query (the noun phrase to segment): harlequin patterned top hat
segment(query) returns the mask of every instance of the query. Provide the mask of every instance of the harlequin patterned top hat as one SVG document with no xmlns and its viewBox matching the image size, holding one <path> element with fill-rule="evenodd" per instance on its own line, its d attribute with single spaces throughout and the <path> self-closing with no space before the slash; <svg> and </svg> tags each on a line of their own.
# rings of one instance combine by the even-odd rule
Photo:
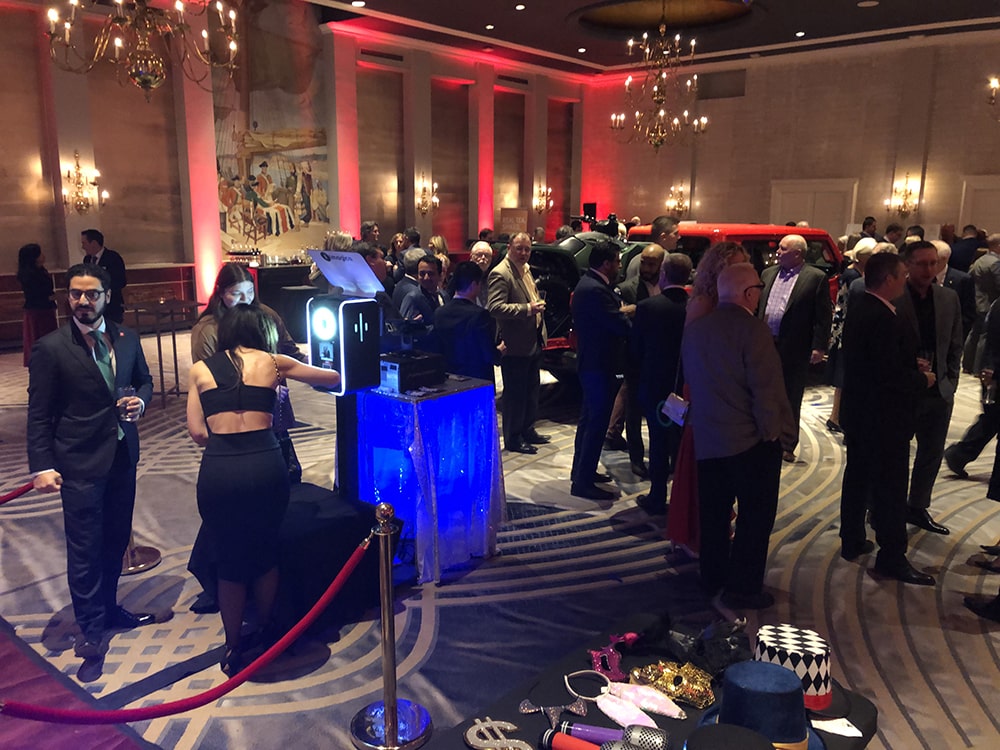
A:
<svg viewBox="0 0 1000 750">
<path fill-rule="evenodd" d="M 794 672 L 778 665 L 759 661 L 749 661 L 733 664 L 726 669 L 723 679 L 721 700 L 703 716 L 699 724 L 706 725 L 715 723 L 741 726 L 759 733 L 768 739 L 776 750 L 825 750 L 825 743 L 809 725 L 804 703 L 801 682 Z"/>
<path fill-rule="evenodd" d="M 829 644 L 815 631 L 786 624 L 763 626 L 758 630 L 754 658 L 759 661 L 773 663 L 791 670 L 801 679 L 806 710 L 828 717 L 844 717 L 850 712 L 850 702 L 844 689 L 831 678 L 831 661 Z"/>
</svg>

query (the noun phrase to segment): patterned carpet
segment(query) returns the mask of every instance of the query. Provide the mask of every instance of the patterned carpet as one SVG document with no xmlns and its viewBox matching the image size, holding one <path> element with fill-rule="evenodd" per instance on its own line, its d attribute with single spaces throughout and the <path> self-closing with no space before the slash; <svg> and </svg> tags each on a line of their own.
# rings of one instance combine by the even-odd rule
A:
<svg viewBox="0 0 1000 750">
<path fill-rule="evenodd" d="M 440 729 L 456 725 L 629 613 L 666 610 L 676 617 L 707 623 L 721 615 L 698 593 L 695 564 L 662 539 L 662 519 L 649 519 L 633 502 L 645 484 L 635 482 L 625 453 L 604 452 L 604 468 L 616 477 L 621 498 L 598 504 L 568 495 L 575 411 L 571 389 L 549 386 L 540 430 L 554 437 L 536 456 L 503 455 L 510 517 L 499 536 L 499 556 L 448 573 L 443 583 L 399 589 L 395 615 L 400 696 L 423 703 Z M 750 616 L 750 632 L 763 623 L 789 622 L 817 630 L 831 640 L 836 678 L 878 705 L 881 726 L 872 748 L 997 748 L 1000 742 L 997 666 L 1000 626 L 978 619 L 960 605 L 963 594 L 994 594 L 999 581 L 970 564 L 983 544 L 1000 537 L 1000 506 L 983 498 L 994 455 L 992 447 L 970 467 L 970 481 L 941 474 L 931 509 L 953 531 L 947 538 L 917 530 L 911 536 L 911 559 L 918 567 L 939 576 L 936 588 L 907 587 L 869 577 L 870 555 L 848 564 L 840 559 L 837 526 L 843 446 L 822 427 L 829 413 L 829 388 L 807 391 L 798 463 L 784 467 L 782 496 L 766 582 L 779 601 L 774 608 Z M 185 434 L 183 399 L 169 396 L 165 410 L 157 398 L 140 424 L 143 446 L 134 528 L 137 543 L 159 548 L 164 561 L 152 571 L 122 579 L 120 597 L 130 609 L 173 609 L 173 620 L 113 637 L 102 678 L 86 684 L 77 682 L 58 497 L 30 494 L 0 507 L 0 614 L 58 674 L 108 707 L 145 705 L 188 697 L 225 679 L 205 654 L 223 641 L 218 615 L 197 615 L 187 610 L 200 588 L 185 569 L 198 522 L 194 489 L 200 451 Z M 304 642 L 265 675 L 215 703 L 190 713 L 135 725 L 147 741 L 170 750 L 203 749 L 350 748 L 348 724 L 357 711 L 380 696 L 379 624 L 374 613 L 321 641 Z M 0 493 L 25 482 L 24 431 L 27 376 L 17 354 L 0 355 Z M 292 399 L 301 422 L 292 434 L 308 481 L 329 487 L 333 469 L 335 410 L 330 398 L 293 383 Z M 975 381 L 964 375 L 950 437 L 956 440 L 978 411 Z M 187 371 L 187 336 L 179 337 L 182 370 Z M 155 340 L 143 342 L 155 373 Z M 177 678 L 182 663 L 200 671 Z M 5 722 L 17 721 L 0 716 L 0 746 Z"/>
</svg>

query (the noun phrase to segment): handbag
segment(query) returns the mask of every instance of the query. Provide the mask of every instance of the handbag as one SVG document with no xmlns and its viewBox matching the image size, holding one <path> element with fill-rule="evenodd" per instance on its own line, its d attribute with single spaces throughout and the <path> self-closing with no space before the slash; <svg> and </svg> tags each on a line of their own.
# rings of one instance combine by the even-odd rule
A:
<svg viewBox="0 0 1000 750">
<path fill-rule="evenodd" d="M 276 386 L 276 396 L 275 405 L 272 417 L 272 429 L 276 434 L 288 471 L 289 479 L 292 484 L 301 483 L 302 469 L 288 431 L 296 422 L 290 401 L 289 389 L 282 378 L 275 359 L 272 355 L 278 382 Z"/>
<path fill-rule="evenodd" d="M 671 422 L 679 426 L 684 426 L 690 405 L 688 401 L 681 396 L 677 394 L 682 368 L 680 360 L 678 360 L 677 371 L 674 390 L 670 393 L 661 406 L 660 413 Z"/>
</svg>

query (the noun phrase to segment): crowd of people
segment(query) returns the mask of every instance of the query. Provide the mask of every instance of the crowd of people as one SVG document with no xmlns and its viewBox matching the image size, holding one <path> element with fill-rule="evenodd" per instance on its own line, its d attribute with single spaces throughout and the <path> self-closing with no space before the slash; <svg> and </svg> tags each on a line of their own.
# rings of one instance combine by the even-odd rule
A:
<svg viewBox="0 0 1000 750">
<path fill-rule="evenodd" d="M 582 402 L 575 437 L 569 493 L 588 500 L 612 502 L 611 475 L 598 471 L 602 450 L 627 449 L 632 472 L 651 483 L 637 504 L 651 516 L 666 516 L 666 535 L 698 558 L 705 593 L 734 608 L 767 608 L 775 601 L 764 585 L 769 539 L 777 512 L 782 462 L 796 462 L 799 412 L 810 366 L 823 362 L 836 394 L 827 429 L 844 435 L 847 457 L 841 492 L 841 556 L 849 562 L 877 550 L 872 574 L 916 585 L 934 585 L 936 580 L 907 561 L 907 523 L 941 535 L 950 531 L 931 516 L 932 488 L 943 463 L 959 477 L 1000 429 L 1000 399 L 994 374 L 1000 343 L 1000 234 L 983 237 L 971 226 L 956 241 L 924 241 L 922 228 L 890 225 L 881 237 L 872 218 L 859 236 L 841 239 L 848 261 L 834 302 L 826 274 L 805 263 L 806 241 L 792 230 L 777 243 L 776 263 L 759 275 L 742 245 L 724 241 L 709 248 L 693 270 L 690 257 L 678 251 L 678 221 L 663 215 L 652 222 L 652 241 L 623 275 L 619 243 L 596 241 L 571 301 Z M 75 652 L 87 662 L 102 658 L 108 630 L 154 623 L 154 614 L 128 612 L 117 603 L 117 583 L 131 528 L 139 451 L 138 420 L 152 396 L 152 380 L 136 333 L 121 325 L 125 265 L 93 229 L 80 237 L 86 260 L 65 273 L 71 321 L 55 330 L 52 284 L 37 244 L 20 249 L 18 276 L 26 296 L 25 361 L 29 367 L 28 454 L 35 490 L 62 493 L 67 543 L 67 576 L 80 637 Z M 254 590 L 260 644 L 276 640 L 271 614 L 277 583 L 277 532 L 297 463 L 278 409 L 285 379 L 336 387 L 339 373 L 306 365 L 279 317 L 256 299 L 253 279 L 241 265 L 226 263 L 219 272 L 209 304 L 192 331 L 192 362 L 186 420 L 193 441 L 206 448 L 197 487 L 201 549 L 209 551 L 198 576 L 205 589 L 196 611 L 221 611 L 227 641 L 222 666 L 229 675 L 241 668 L 245 646 L 241 634 L 248 589 Z M 470 257 L 447 273 L 448 245 L 437 236 L 423 249 L 416 228 L 395 235 L 384 250 L 376 222 L 364 222 L 360 241 L 344 233 L 331 233 L 327 249 L 358 251 L 384 286 L 383 310 L 429 328 L 450 372 L 491 381 L 497 364 L 503 374 L 503 447 L 507 452 L 533 454 L 551 438 L 536 431 L 542 351 L 546 343 L 545 300 L 531 273 L 532 237 L 515 233 L 499 259 L 489 229 L 470 248 Z M 944 447 L 961 369 L 982 379 L 983 412 L 958 443 Z M 1000 620 L 999 599 L 965 603 L 983 617 Z M 994 471 L 987 496 L 1000 501 L 1000 473 Z M 1000 554 L 1000 542 L 983 550 Z M 642 419 L 650 442 L 643 446 Z"/>
</svg>

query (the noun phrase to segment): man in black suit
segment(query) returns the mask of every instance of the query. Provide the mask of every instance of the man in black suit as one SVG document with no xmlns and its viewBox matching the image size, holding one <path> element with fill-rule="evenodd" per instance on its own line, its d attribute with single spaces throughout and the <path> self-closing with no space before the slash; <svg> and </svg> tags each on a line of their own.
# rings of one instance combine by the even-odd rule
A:
<svg viewBox="0 0 1000 750">
<path fill-rule="evenodd" d="M 417 278 L 419 261 L 428 256 L 426 251 L 420 248 L 410 248 L 403 252 L 399 266 L 403 271 L 402 275 L 394 279 L 394 288 L 392 294 L 392 301 L 397 310 L 401 310 L 403 301 L 409 293 L 418 288 L 419 284 Z"/>
<path fill-rule="evenodd" d="M 765 269 L 761 276 L 764 286 L 758 313 L 771 330 L 781 361 L 786 393 L 792 409 L 796 430 L 790 441 L 783 446 L 783 459 L 790 462 L 795 460 L 794 452 L 798 442 L 798 427 L 802 402 L 809 365 L 821 362 L 828 347 L 832 321 L 832 304 L 826 275 L 818 269 L 805 263 L 804 254 L 807 248 L 806 240 L 800 235 L 790 234 L 781 239 L 777 252 L 777 265 Z"/>
<path fill-rule="evenodd" d="M 690 257 L 681 253 L 672 253 L 666 257 L 663 267 L 664 288 L 660 294 L 646 298 L 637 304 L 630 339 L 630 349 L 638 368 L 637 399 L 645 416 L 649 435 L 649 473 L 651 482 L 649 494 L 636 497 L 638 505 L 652 515 L 665 513 L 667 508 L 667 483 L 672 472 L 680 442 L 682 426 L 667 421 L 660 413 L 660 406 L 672 391 L 681 394 L 681 379 L 679 375 L 680 348 L 689 296 L 684 286 L 689 280 L 693 264 Z"/>
<path fill-rule="evenodd" d="M 865 536 L 865 513 L 870 508 L 879 549 L 874 572 L 911 584 L 934 585 L 934 578 L 915 569 L 906 558 L 907 543 L 906 518 L 910 439 L 914 432 L 914 407 L 921 392 L 936 383 L 934 371 L 920 372 L 917 361 L 918 340 L 912 329 L 901 321 L 891 300 L 900 298 L 906 286 L 906 271 L 901 257 L 890 253 L 877 253 L 869 260 L 865 270 L 866 293 L 851 303 L 850 313 L 846 318 L 843 337 L 845 373 L 840 417 L 847 449 L 847 461 L 842 481 L 841 516 L 841 556 L 850 561 L 875 548 Z"/>
<path fill-rule="evenodd" d="M 967 273 L 978 256 L 978 250 L 981 245 L 978 234 L 978 228 L 974 225 L 970 224 L 963 227 L 962 237 L 954 242 L 951 247 L 952 251 L 950 266 L 954 269 Z"/>
<path fill-rule="evenodd" d="M 600 240 L 591 249 L 588 270 L 577 284 L 571 300 L 571 310 L 578 343 L 577 362 L 582 391 L 581 411 L 576 433 L 571 479 L 571 495 L 598 500 L 609 500 L 615 497 L 612 493 L 596 487 L 595 482 L 610 482 L 612 477 L 596 472 L 623 364 L 624 347 L 630 324 L 623 311 L 623 304 L 612 286 L 621 268 L 619 247 L 610 241 Z"/>
<path fill-rule="evenodd" d="M 122 256 L 113 250 L 104 247 L 104 235 L 96 229 L 86 229 L 81 234 L 81 244 L 84 255 L 84 263 L 95 263 L 106 270 L 110 278 L 110 287 L 111 297 L 104 314 L 108 319 L 120 324 L 124 319 L 124 301 L 122 289 L 127 285 L 126 269 Z"/>
<path fill-rule="evenodd" d="M 152 397 L 152 381 L 137 334 L 115 324 L 104 315 L 111 298 L 110 277 L 99 264 L 79 264 L 67 270 L 68 298 L 73 320 L 37 342 L 33 351 L 29 374 L 27 436 L 28 457 L 36 491 L 61 492 L 67 545 L 67 573 L 75 616 L 83 636 L 76 644 L 76 654 L 86 660 L 102 657 L 104 629 L 151 624 L 153 615 L 132 614 L 117 604 L 117 585 L 130 535 L 136 484 L 136 467 L 139 457 L 139 437 L 135 423 Z M 116 389 L 128 386 L 135 388 L 135 396 L 116 398 Z M 130 421 L 119 421 L 123 410 Z"/>
<path fill-rule="evenodd" d="M 446 296 L 440 289 L 440 285 L 443 268 L 441 260 L 433 255 L 426 255 L 419 260 L 417 270 L 418 286 L 410 291 L 403 299 L 400 309 L 400 313 L 405 320 L 420 321 L 428 325 L 433 325 L 434 313 L 446 300 Z"/>
<path fill-rule="evenodd" d="M 922 369 L 934 372 L 937 382 L 931 387 L 922 390 L 915 403 L 914 425 L 917 446 L 909 488 L 907 522 L 935 533 L 948 534 L 948 529 L 934 521 L 929 512 L 932 489 L 941 464 L 959 377 L 962 352 L 962 326 L 959 299 L 955 292 L 934 283 L 938 265 L 938 250 L 933 243 L 922 241 L 906 245 L 903 256 L 908 276 L 905 292 L 895 302 L 900 320 L 910 326 L 912 334 L 918 337 L 918 362 Z"/>
<path fill-rule="evenodd" d="M 474 261 L 464 261 L 457 266 L 453 275 L 455 290 L 454 297 L 434 312 L 434 329 L 448 372 L 475 378 L 494 381 L 494 365 L 499 363 L 499 351 L 495 344 L 496 337 L 494 324 L 490 313 L 476 303 L 483 280 L 483 270 Z"/>
<path fill-rule="evenodd" d="M 605 440 L 605 447 L 612 449 L 621 449 L 623 428 L 627 436 L 625 444 L 629 454 L 632 472 L 644 480 L 650 476 L 644 459 L 645 449 L 641 433 L 642 411 L 638 398 L 638 364 L 630 350 L 626 355 L 624 380 L 617 394 Z M 653 243 L 644 247 L 640 255 L 640 265 L 639 274 L 618 284 L 616 291 L 625 305 L 625 313 L 629 318 L 635 315 L 636 304 L 660 293 L 660 274 L 665 252 L 660 245 Z"/>
<path fill-rule="evenodd" d="M 975 260 L 967 275 L 950 267 L 951 248 L 943 241 L 935 241 L 939 256 L 938 283 L 955 290 L 959 295 L 962 307 L 965 342 L 963 357 L 963 371 L 971 374 L 980 370 L 978 360 L 981 355 L 982 339 L 986 316 L 993 302 L 1000 297 L 1000 234 L 994 234 L 987 238 L 987 252 Z"/>
</svg>

